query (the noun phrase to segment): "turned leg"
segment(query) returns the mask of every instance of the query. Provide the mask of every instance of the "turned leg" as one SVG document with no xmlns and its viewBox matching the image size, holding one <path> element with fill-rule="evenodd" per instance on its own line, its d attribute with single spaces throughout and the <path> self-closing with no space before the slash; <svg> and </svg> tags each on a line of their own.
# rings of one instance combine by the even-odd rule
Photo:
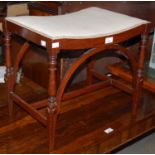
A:
<svg viewBox="0 0 155 155">
<path fill-rule="evenodd" d="M 54 149 L 55 139 L 56 122 L 57 118 L 57 114 L 56 107 L 57 107 L 56 98 L 54 97 L 50 97 L 48 101 L 48 120 L 47 118 L 48 123 L 47 121 L 48 127 L 48 139 L 49 139 L 48 141 L 49 153 Z"/>
<path fill-rule="evenodd" d="M 61 64 L 62 60 L 61 56 L 58 56 L 57 59 L 57 85 L 59 85 L 62 78 L 62 62 Z"/>
<path fill-rule="evenodd" d="M 48 114 L 47 124 L 48 126 L 48 130 L 49 146 L 49 152 L 50 152 L 54 149 L 55 137 L 56 124 L 57 116 L 57 103 L 56 99 L 57 83 L 57 76 L 56 78 L 57 72 L 57 51 L 56 53 L 55 49 L 51 49 L 50 51 L 49 49 L 49 86 L 48 91 L 49 97 L 47 110 Z"/>
<path fill-rule="evenodd" d="M 146 50 L 146 46 L 148 38 L 148 35 L 146 34 L 144 35 L 142 35 L 140 47 L 139 59 L 137 72 L 134 91 L 133 100 L 133 109 L 132 107 L 133 112 L 132 110 L 133 119 L 135 118 L 138 111 L 138 108 L 142 98 L 143 81 L 144 77 L 144 65 Z"/>
<path fill-rule="evenodd" d="M 13 70 L 12 66 L 11 65 L 11 46 L 10 48 L 11 44 L 10 42 L 11 38 L 11 33 L 7 32 L 5 35 L 5 42 L 6 50 L 5 55 L 6 61 L 5 66 L 6 64 L 6 77 L 7 91 L 7 95 L 8 105 L 9 115 L 12 116 L 13 112 L 13 102 L 11 98 L 10 97 L 10 93 L 11 93 L 13 88 L 12 86 Z"/>
</svg>

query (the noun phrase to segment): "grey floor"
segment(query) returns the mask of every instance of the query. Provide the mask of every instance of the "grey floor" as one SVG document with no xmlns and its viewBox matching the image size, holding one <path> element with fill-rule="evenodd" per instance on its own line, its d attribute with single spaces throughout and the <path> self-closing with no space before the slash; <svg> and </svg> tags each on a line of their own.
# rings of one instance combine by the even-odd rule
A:
<svg viewBox="0 0 155 155">
<path fill-rule="evenodd" d="M 129 145 L 127 146 L 123 146 L 123 149 L 122 149 L 115 153 L 118 154 L 155 154 L 155 132 L 152 132 L 152 133 L 133 142 Z"/>
</svg>

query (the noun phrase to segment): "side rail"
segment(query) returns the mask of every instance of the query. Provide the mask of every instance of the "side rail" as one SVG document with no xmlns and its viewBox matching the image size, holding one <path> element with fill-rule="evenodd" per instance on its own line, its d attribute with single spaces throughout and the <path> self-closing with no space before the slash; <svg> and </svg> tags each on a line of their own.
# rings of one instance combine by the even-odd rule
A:
<svg viewBox="0 0 155 155">
<path fill-rule="evenodd" d="M 81 65 L 82 64 L 88 59 L 97 54 L 101 52 L 107 52 L 106 50 L 110 49 L 112 50 L 116 50 L 112 52 L 118 53 L 119 50 L 119 54 L 121 54 L 125 55 L 128 59 L 130 64 L 131 64 L 131 68 L 133 77 L 132 85 L 134 89 L 134 87 L 136 83 L 136 79 L 137 69 L 137 62 L 135 58 L 135 57 L 132 52 L 125 48 L 120 45 L 116 44 L 112 44 L 108 45 L 105 45 L 99 46 L 95 48 L 90 49 L 83 54 L 71 67 L 67 72 L 61 82 L 57 92 L 57 109 L 58 113 L 60 112 L 61 108 L 61 103 L 64 92 L 68 83 L 75 72 Z"/>
</svg>

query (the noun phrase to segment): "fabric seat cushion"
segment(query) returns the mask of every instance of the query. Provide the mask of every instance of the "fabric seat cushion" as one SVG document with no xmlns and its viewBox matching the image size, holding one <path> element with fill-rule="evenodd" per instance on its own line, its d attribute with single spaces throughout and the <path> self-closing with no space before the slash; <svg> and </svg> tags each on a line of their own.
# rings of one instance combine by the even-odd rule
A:
<svg viewBox="0 0 155 155">
<path fill-rule="evenodd" d="M 72 13 L 63 15 L 53 16 L 47 16 L 43 17 L 39 16 L 29 16 L 11 17 L 7 17 L 6 20 L 21 26 L 49 38 L 54 39 L 52 40 L 58 39 L 62 39 L 66 38 L 71 39 L 77 39 L 94 38 L 117 34 L 131 29 L 141 25 L 144 24 L 148 23 L 148 21 L 143 20 L 118 13 L 103 9 L 95 7 L 91 7 L 86 9 Z"/>
</svg>

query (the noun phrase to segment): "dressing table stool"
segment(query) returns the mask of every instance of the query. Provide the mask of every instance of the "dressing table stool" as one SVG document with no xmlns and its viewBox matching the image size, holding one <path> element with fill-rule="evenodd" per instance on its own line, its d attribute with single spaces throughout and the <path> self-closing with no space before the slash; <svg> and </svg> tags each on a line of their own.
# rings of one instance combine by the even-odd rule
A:
<svg viewBox="0 0 155 155">
<path fill-rule="evenodd" d="M 150 27 L 150 22 L 143 20 L 107 10 L 94 7 L 92 7 L 80 11 L 64 15 L 40 17 L 42 16 L 36 16 L 7 17 L 5 20 L 5 33 L 6 55 L 6 63 L 7 71 L 6 69 L 7 87 L 9 112 L 12 116 L 13 108 L 13 100 L 33 117 L 48 128 L 49 148 L 50 153 L 54 149 L 55 137 L 55 132 L 57 117 L 61 111 L 61 102 L 63 98 L 67 99 L 93 91 L 109 86 L 115 87 L 124 91 L 132 95 L 132 116 L 133 120 L 136 116 L 138 104 L 140 104 L 141 94 L 142 96 L 143 75 L 143 71 L 147 40 Z M 16 74 L 17 74 L 19 65 L 22 59 L 30 45 L 30 41 L 47 49 L 49 64 L 49 77 L 48 98 L 41 101 L 31 103 L 27 103 L 22 97 L 17 95 L 15 91 L 16 81 Z M 92 62 L 88 65 L 87 74 L 87 85 L 81 89 L 70 92 L 66 97 L 64 93 L 68 83 L 77 69 L 84 63 L 93 56 L 99 53 L 108 52 L 108 50 L 112 50 L 116 53 L 124 55 L 128 60 L 131 66 L 133 79 L 130 87 L 114 78 L 106 76 L 96 72 L 93 67 Z M 60 82 L 57 82 L 57 55 L 63 50 L 77 50 L 79 49 L 83 49 L 87 51 L 76 60 L 72 65 Z M 141 42 L 138 60 L 127 48 L 123 47 L 121 43 L 137 35 L 141 35 Z M 15 34 L 24 38 L 25 42 L 18 54 L 14 64 L 11 61 L 11 42 L 11 34 Z M 46 115 L 43 115 L 37 110 L 43 107 L 47 109 Z M 92 80 L 94 76 L 100 80 L 101 82 L 93 84 Z"/>
</svg>

